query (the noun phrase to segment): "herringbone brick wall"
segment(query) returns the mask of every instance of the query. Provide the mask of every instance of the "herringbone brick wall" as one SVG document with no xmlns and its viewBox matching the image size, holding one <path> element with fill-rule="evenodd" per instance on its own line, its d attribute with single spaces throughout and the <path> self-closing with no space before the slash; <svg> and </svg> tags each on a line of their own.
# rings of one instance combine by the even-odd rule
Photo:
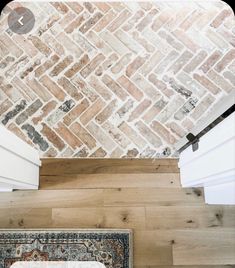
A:
<svg viewBox="0 0 235 268">
<path fill-rule="evenodd" d="M 0 122 L 21 138 L 41 151 L 41 156 L 50 157 L 158 157 L 177 156 L 173 145 L 191 129 L 210 109 L 219 100 L 233 89 L 235 84 L 235 25 L 233 12 L 225 3 L 216 1 L 184 2 L 163 2 L 81 2 L 22 3 L 12 2 L 5 8 L 0 21 Z M 30 7 L 36 18 L 35 28 L 27 35 L 16 35 L 8 28 L 7 17 L 10 11 L 19 6 Z"/>
</svg>

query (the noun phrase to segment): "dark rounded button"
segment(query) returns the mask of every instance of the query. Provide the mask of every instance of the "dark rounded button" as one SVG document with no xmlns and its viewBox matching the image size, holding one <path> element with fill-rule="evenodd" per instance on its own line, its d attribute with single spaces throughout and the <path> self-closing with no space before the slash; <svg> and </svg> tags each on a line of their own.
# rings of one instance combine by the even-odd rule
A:
<svg viewBox="0 0 235 268">
<path fill-rule="evenodd" d="M 27 8 L 23 7 L 18 7 L 11 11 L 11 12 L 8 17 L 8 25 L 11 31 L 18 34 L 25 34 L 29 32 L 33 29 L 35 22 L 35 17 L 31 10 Z"/>
</svg>

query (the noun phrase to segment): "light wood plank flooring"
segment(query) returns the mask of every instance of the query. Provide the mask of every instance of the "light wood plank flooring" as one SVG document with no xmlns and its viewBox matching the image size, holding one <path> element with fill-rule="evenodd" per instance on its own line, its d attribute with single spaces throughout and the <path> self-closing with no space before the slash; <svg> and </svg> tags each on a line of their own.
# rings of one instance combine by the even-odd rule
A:
<svg viewBox="0 0 235 268">
<path fill-rule="evenodd" d="M 204 205 L 203 189 L 184 189 L 180 187 L 179 172 L 177 165 L 177 159 L 141 160 L 119 159 L 43 159 L 40 178 L 40 191 L 16 191 L 12 193 L 0 193 L 0 228 L 7 228 L 130 228 L 134 230 L 134 267 L 139 268 L 155 267 L 160 268 L 187 268 L 210 268 L 235 267 L 235 206 L 214 206 Z"/>
</svg>

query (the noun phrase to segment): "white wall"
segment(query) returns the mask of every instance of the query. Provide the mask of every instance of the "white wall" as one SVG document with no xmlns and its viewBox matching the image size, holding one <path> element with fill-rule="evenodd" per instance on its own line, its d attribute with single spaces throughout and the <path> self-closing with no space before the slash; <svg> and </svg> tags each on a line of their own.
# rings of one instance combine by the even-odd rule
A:
<svg viewBox="0 0 235 268">
<path fill-rule="evenodd" d="M 8 130 L 3 126 L 0 125 L 0 190 L 4 191 L 14 189 L 37 189 L 39 182 L 39 168 L 41 164 L 38 151 L 33 148 Z"/>
<path fill-rule="evenodd" d="M 191 146 L 187 148 L 181 153 L 179 162 L 181 181 L 183 187 L 205 187 L 205 198 L 207 203 L 216 204 L 235 204 L 234 194 L 235 192 L 235 111 L 207 133 L 199 139 L 199 149 L 193 153 Z"/>
</svg>

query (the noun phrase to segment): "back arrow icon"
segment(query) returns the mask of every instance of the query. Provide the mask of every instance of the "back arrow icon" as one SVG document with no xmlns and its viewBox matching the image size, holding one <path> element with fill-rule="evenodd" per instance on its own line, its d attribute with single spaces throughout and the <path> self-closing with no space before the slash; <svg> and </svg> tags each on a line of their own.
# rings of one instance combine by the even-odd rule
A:
<svg viewBox="0 0 235 268">
<path fill-rule="evenodd" d="M 23 27 L 23 21 L 22 23 L 23 17 L 23 16 L 18 20 L 19 24 L 21 24 Z"/>
<path fill-rule="evenodd" d="M 20 35 L 29 33 L 33 28 L 35 24 L 35 17 L 31 10 L 27 8 L 23 7 L 18 7 L 14 9 L 13 9 L 8 16 L 8 21 L 7 19 L 8 25 L 10 30 L 15 33 Z"/>
</svg>

